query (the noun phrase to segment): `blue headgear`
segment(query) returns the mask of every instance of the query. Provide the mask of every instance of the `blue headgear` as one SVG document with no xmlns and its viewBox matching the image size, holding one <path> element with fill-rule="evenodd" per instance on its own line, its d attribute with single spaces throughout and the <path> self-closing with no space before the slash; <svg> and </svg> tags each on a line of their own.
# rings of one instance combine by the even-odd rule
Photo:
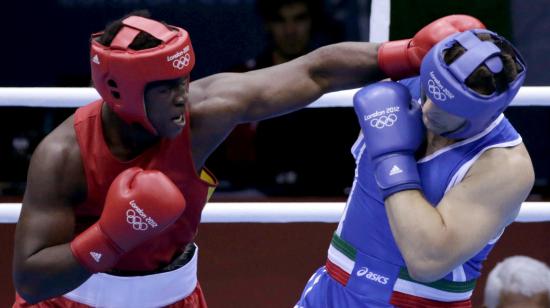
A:
<svg viewBox="0 0 550 308">
<path fill-rule="evenodd" d="M 465 84 L 466 79 L 481 65 L 485 64 L 492 73 L 500 73 L 503 69 L 503 63 L 499 56 L 501 52 L 500 48 L 490 41 L 482 41 L 475 34 L 485 33 L 490 35 L 497 41 L 507 41 L 496 33 L 482 29 L 474 29 L 452 35 L 435 45 L 423 59 L 421 67 L 421 84 L 422 88 L 431 101 L 446 112 L 465 118 L 467 122 L 459 129 L 443 136 L 456 139 L 468 138 L 484 130 L 496 119 L 509 104 L 517 93 L 525 80 L 526 72 L 526 65 L 519 52 L 515 49 L 516 62 L 520 65 L 521 69 L 516 78 L 508 84 L 508 89 L 500 93 L 496 92 L 486 95 L 478 93 Z M 444 62 L 444 52 L 456 43 L 458 43 L 467 51 L 449 65 Z"/>
</svg>

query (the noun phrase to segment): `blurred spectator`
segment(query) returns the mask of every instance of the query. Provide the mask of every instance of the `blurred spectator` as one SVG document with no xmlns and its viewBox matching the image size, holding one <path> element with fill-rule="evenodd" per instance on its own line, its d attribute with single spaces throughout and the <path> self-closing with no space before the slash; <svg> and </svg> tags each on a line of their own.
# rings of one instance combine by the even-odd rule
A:
<svg viewBox="0 0 550 308">
<path fill-rule="evenodd" d="M 489 273 L 484 295 L 484 305 L 488 308 L 546 308 L 550 307 L 550 268 L 545 264 L 535 259 L 525 256 L 513 256 L 505 259 L 496 265 L 494 269 Z"/>
<path fill-rule="evenodd" d="M 22 196 L 25 187 L 27 171 L 31 155 L 37 145 L 44 136 L 43 127 L 44 110 L 41 108 L 14 107 L 4 106 L 0 115 L 0 121 L 4 124 L 2 132 L 0 136 L 0 171 L 0 196 Z"/>
<path fill-rule="evenodd" d="M 325 189 L 334 185 L 334 179 L 324 181 L 324 185 L 315 185 L 309 177 L 320 180 L 315 171 L 318 170 L 316 155 L 321 159 L 330 155 L 330 150 L 316 140 L 316 134 L 332 133 L 326 122 L 337 117 L 329 110 L 303 110 L 292 114 L 260 122 L 237 126 L 225 142 L 210 159 L 208 165 L 214 172 L 220 181 L 219 190 L 231 191 L 258 188 L 267 195 L 304 195 L 343 194 L 343 188 L 337 188 L 336 192 Z M 263 21 L 268 43 L 260 54 L 231 69 L 238 72 L 260 69 L 292 60 L 320 46 L 336 42 L 342 39 L 343 28 L 333 22 L 325 15 L 323 1 L 309 0 L 285 0 L 279 1 L 257 0 L 257 10 Z M 342 183 L 349 183 L 350 174 Z M 343 148 L 347 150 L 353 141 Z M 316 146 L 321 152 L 316 153 Z"/>
<path fill-rule="evenodd" d="M 266 67 L 286 62 L 302 55 L 316 48 L 340 40 L 342 31 L 340 27 L 333 22 L 325 15 L 323 1 L 311 0 L 283 0 L 279 1 L 263 0 L 257 0 L 257 10 L 263 21 L 267 39 L 266 47 L 257 57 L 248 60 L 238 69 L 247 71 Z"/>
</svg>

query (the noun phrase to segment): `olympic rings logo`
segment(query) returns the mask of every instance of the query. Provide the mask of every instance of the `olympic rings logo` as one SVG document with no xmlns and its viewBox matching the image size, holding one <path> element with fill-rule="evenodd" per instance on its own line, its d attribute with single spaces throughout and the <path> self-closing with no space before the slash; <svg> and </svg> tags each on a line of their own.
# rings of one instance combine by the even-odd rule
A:
<svg viewBox="0 0 550 308">
<path fill-rule="evenodd" d="M 385 127 L 389 127 L 393 125 L 397 121 L 397 117 L 395 114 L 391 114 L 387 116 L 384 115 L 377 118 L 375 118 L 371 119 L 370 124 L 373 128 L 374 127 L 378 129 L 381 129 Z"/>
<path fill-rule="evenodd" d="M 126 219 L 129 224 L 131 224 L 133 229 L 139 231 L 144 231 L 148 229 L 148 224 L 145 222 L 143 220 L 139 215 L 137 215 L 135 211 L 129 208 L 126 212 Z"/>
<path fill-rule="evenodd" d="M 438 100 L 439 101 L 444 101 L 448 98 L 447 97 L 435 83 L 434 81 L 430 79 L 428 82 L 428 91 L 433 95 L 434 99 Z"/>
<path fill-rule="evenodd" d="M 173 61 L 173 67 L 178 69 L 180 70 L 188 66 L 191 60 L 191 57 L 188 53 L 183 56 Z"/>
</svg>

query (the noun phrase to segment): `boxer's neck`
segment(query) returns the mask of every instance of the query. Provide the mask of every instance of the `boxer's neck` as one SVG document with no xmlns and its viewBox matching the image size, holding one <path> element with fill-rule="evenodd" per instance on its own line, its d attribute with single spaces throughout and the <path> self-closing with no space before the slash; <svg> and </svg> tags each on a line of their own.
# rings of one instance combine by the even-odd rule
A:
<svg viewBox="0 0 550 308">
<path fill-rule="evenodd" d="M 451 145 L 457 142 L 457 140 L 451 139 L 435 134 L 432 132 L 428 130 L 427 133 L 427 144 L 425 156 L 426 156 L 430 155 L 439 150 L 443 148 Z"/>
<path fill-rule="evenodd" d="M 112 154 L 118 159 L 122 161 L 130 160 L 138 156 L 146 150 L 159 142 L 160 138 L 151 134 L 144 128 L 137 124 L 128 124 L 121 119 L 109 108 L 107 104 L 103 104 L 101 113 L 103 136 L 108 147 Z"/>
</svg>

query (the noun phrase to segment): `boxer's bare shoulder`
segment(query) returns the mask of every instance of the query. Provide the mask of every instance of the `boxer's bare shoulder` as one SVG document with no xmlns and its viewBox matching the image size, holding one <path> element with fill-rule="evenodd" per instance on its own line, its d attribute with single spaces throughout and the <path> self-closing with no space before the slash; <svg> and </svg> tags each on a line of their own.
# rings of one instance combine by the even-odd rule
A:
<svg viewBox="0 0 550 308">
<path fill-rule="evenodd" d="M 75 204 L 82 200 L 85 193 L 85 177 L 78 145 L 73 125 L 73 116 L 71 116 L 53 131 L 40 143 L 32 157 L 28 175 L 28 183 L 24 203 L 31 203 L 35 197 L 42 200 L 41 204 L 48 203 L 44 201 L 50 200 L 46 196 L 57 196 L 66 200 L 70 203 Z"/>
</svg>

